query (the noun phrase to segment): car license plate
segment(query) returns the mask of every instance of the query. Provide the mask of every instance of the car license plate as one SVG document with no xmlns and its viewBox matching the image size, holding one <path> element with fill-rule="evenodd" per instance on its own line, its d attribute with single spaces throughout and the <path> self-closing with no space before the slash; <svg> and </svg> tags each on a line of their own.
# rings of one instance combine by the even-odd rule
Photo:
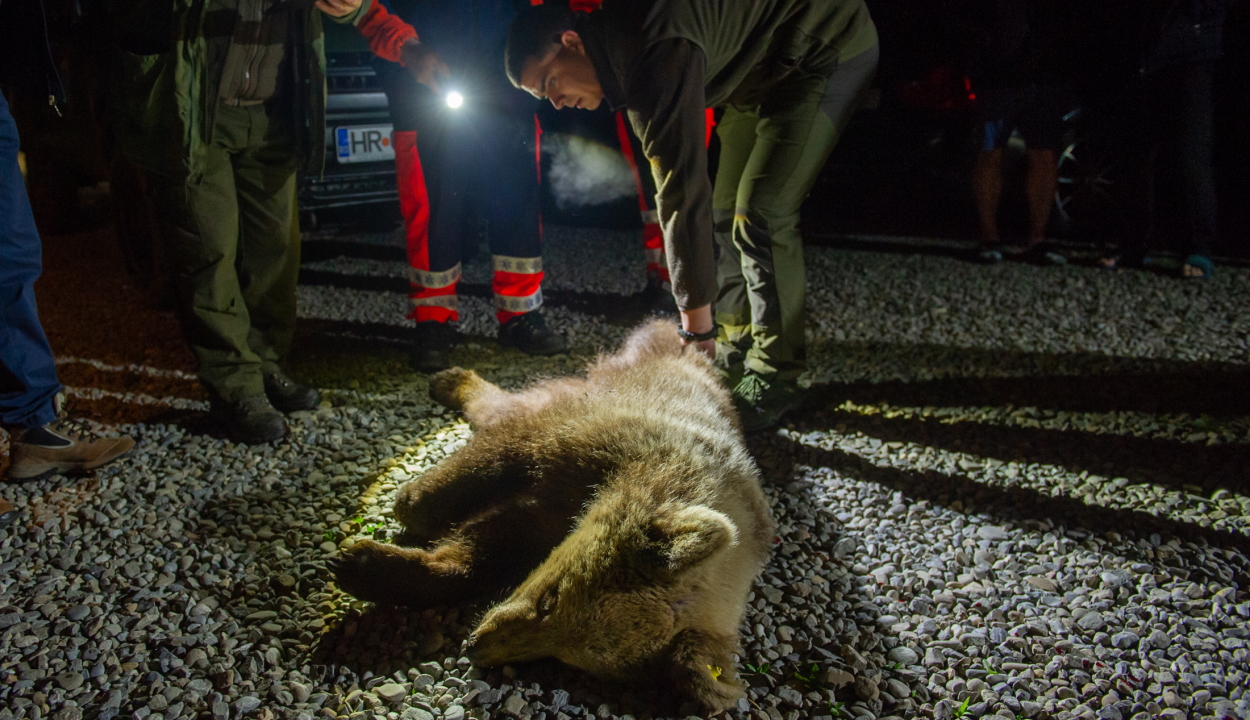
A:
<svg viewBox="0 0 1250 720">
<path fill-rule="evenodd" d="M 348 163 L 393 160 L 395 156 L 391 138 L 393 125 L 389 124 L 379 125 L 345 126 L 337 127 L 335 132 L 337 158 L 340 163 Z"/>
</svg>

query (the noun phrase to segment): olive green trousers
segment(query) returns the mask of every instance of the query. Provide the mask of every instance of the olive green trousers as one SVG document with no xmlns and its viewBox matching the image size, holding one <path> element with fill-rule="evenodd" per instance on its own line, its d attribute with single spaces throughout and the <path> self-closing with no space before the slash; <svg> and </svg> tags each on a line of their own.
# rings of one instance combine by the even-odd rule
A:
<svg viewBox="0 0 1250 720">
<path fill-rule="evenodd" d="M 720 329 L 716 360 L 727 368 L 741 363 L 757 373 L 778 373 L 790 380 L 806 369 L 805 330 L 805 265 L 799 225 L 799 210 L 846 125 L 867 92 L 878 64 L 877 46 L 839 64 L 830 77 L 801 78 L 785 91 L 792 95 L 751 108 L 727 107 L 716 130 L 722 147 L 712 198 L 717 248 L 719 293 L 714 310 Z"/>
<path fill-rule="evenodd" d="M 198 376 L 211 392 L 230 402 L 263 392 L 263 376 L 274 371 L 290 347 L 296 316 L 296 287 L 299 269 L 300 243 L 296 203 L 297 153 L 288 109 L 273 101 L 260 105 L 237 107 L 219 105 L 203 178 L 170 179 L 156 189 L 168 258 L 178 294 L 178 309 L 183 333 L 198 362 Z"/>
</svg>

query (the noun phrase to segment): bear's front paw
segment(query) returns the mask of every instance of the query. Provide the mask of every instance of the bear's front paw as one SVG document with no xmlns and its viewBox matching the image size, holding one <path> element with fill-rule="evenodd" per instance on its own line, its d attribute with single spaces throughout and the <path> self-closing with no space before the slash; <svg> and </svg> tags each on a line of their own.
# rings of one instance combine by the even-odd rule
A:
<svg viewBox="0 0 1250 720">
<path fill-rule="evenodd" d="M 335 574 L 337 583 L 341 589 L 359 599 L 375 601 L 380 601 L 388 595 L 386 587 L 389 573 L 387 567 L 392 564 L 388 560 L 387 546 L 372 540 L 365 539 L 354 544 L 333 562 L 332 568 Z"/>
<path fill-rule="evenodd" d="M 405 536 L 415 544 L 422 544 L 436 539 L 450 529 L 449 527 L 435 527 L 431 520 L 430 507 L 422 501 L 429 497 L 422 490 L 424 486 L 420 479 L 401 486 L 397 493 L 393 511 L 396 519 L 403 525 Z"/>
<path fill-rule="evenodd" d="M 737 639 L 695 629 L 688 629 L 679 633 L 674 641 L 672 649 L 672 679 L 674 688 L 688 698 L 698 701 L 714 713 L 734 706 L 738 699 L 745 696 L 745 686 L 737 676 L 732 656 L 737 649 Z"/>
<path fill-rule="evenodd" d="M 474 371 L 458 367 L 454 367 L 439 372 L 431 377 L 429 386 L 431 398 L 443 406 L 458 411 L 463 410 L 464 400 L 462 388 L 480 379 Z"/>
<path fill-rule="evenodd" d="M 706 664 L 704 666 L 686 668 L 686 672 L 680 673 L 677 679 L 676 687 L 688 697 L 696 700 L 713 712 L 718 712 L 735 706 L 739 698 L 745 697 L 745 687 L 741 680 L 734 676 L 735 670 L 732 665 L 727 667 Z"/>
</svg>

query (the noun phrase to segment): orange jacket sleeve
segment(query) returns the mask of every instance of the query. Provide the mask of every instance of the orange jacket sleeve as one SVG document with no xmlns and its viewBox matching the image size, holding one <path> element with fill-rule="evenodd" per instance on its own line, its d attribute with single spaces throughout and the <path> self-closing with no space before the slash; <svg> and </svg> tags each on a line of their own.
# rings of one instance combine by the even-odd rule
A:
<svg viewBox="0 0 1250 720">
<path fill-rule="evenodd" d="M 400 51 L 403 44 L 407 41 L 418 37 L 414 28 L 400 18 L 389 13 L 387 9 L 379 2 L 373 2 L 371 7 L 356 26 L 368 43 L 372 52 L 382 59 L 394 62 L 402 62 Z"/>
</svg>

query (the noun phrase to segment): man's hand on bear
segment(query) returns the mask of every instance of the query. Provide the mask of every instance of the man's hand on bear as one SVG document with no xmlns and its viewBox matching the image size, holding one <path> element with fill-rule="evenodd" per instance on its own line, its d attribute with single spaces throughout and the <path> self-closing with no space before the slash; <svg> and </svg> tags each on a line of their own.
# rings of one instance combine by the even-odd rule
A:
<svg viewBox="0 0 1250 720">
<path fill-rule="evenodd" d="M 691 333 L 705 333 L 713 329 L 715 325 L 712 314 L 711 304 L 700 307 L 680 311 L 682 329 Z M 683 345 L 694 347 L 709 357 L 715 360 L 716 350 L 715 339 L 711 339 L 694 342 L 688 342 L 683 339 Z"/>
</svg>

